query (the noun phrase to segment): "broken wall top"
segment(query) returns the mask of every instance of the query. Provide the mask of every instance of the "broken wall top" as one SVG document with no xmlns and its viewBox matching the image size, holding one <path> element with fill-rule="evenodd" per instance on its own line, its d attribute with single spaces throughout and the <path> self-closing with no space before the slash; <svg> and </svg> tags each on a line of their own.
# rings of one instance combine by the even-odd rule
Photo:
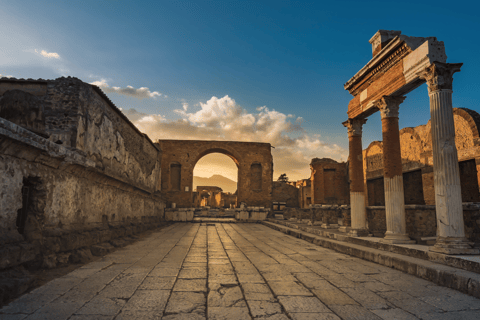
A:
<svg viewBox="0 0 480 320">
<path fill-rule="evenodd" d="M 5 119 L 13 122 L 53 142 L 75 150 L 83 154 L 89 159 L 95 162 L 95 167 L 109 176 L 149 192 L 153 192 L 160 189 L 159 177 L 160 165 L 159 148 L 145 134 L 141 133 L 99 88 L 72 77 L 63 77 L 53 80 L 42 80 L 4 78 L 0 79 L 0 113 Z"/>
</svg>

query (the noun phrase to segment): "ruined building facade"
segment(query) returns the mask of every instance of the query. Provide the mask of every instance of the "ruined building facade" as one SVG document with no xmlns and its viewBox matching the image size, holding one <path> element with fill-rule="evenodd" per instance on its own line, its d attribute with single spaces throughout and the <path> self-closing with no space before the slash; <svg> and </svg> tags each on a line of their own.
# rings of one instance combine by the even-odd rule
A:
<svg viewBox="0 0 480 320">
<path fill-rule="evenodd" d="M 107 97 L 99 88 L 70 77 L 53 80 L 22 80 L 1 78 L 0 83 L 0 228 L 2 246 L 0 269 L 41 258 L 48 258 L 52 264 L 70 259 L 82 248 L 141 231 L 159 224 L 163 219 L 165 203 L 161 196 L 161 150 L 147 136 L 139 131 Z"/>
</svg>

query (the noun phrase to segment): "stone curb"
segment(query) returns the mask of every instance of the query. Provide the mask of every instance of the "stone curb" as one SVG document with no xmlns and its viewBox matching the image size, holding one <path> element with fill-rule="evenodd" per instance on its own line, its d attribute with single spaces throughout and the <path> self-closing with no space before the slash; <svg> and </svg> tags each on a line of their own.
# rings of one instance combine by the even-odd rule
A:
<svg viewBox="0 0 480 320">
<path fill-rule="evenodd" d="M 438 253 L 434 252 L 424 251 L 414 248 L 397 245 L 371 241 L 356 237 L 351 237 L 345 234 L 336 233 L 323 229 L 318 229 L 306 226 L 299 226 L 293 223 L 286 221 L 276 221 L 273 219 L 266 219 L 275 224 L 279 224 L 291 228 L 296 229 L 319 236 L 360 245 L 364 247 L 368 247 L 398 254 L 430 261 L 440 264 L 462 269 L 473 272 L 480 273 L 480 264 L 476 261 L 459 258 L 455 256 Z"/>
<path fill-rule="evenodd" d="M 480 274 L 412 257 L 355 244 L 331 239 L 315 235 L 307 232 L 266 221 L 262 221 L 261 223 L 271 228 L 279 231 L 310 242 L 314 244 L 369 261 L 370 261 L 408 273 L 433 282 L 436 284 L 457 290 L 480 299 Z"/>
</svg>

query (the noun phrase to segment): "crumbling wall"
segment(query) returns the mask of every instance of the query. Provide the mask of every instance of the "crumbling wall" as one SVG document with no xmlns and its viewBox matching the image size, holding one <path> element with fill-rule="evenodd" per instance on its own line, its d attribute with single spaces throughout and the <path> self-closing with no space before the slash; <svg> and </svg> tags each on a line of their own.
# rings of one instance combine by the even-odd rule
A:
<svg viewBox="0 0 480 320">
<path fill-rule="evenodd" d="M 433 161 L 431 130 L 431 124 L 429 120 L 426 125 L 421 125 L 414 128 L 405 128 L 399 131 L 404 181 L 405 204 L 431 205 L 435 204 Z M 475 111 L 462 108 L 453 108 L 454 118 L 456 146 L 458 152 L 463 202 L 480 202 L 480 139 L 479 135 L 480 115 Z M 369 205 L 384 205 L 382 194 L 383 192 L 380 180 L 383 176 L 383 153 L 382 142 L 374 141 L 364 151 L 364 174 L 366 178 L 366 191 Z"/>
<path fill-rule="evenodd" d="M 350 199 L 349 192 L 347 165 L 344 161 L 340 163 L 334 160 L 327 158 L 317 159 L 319 158 L 313 158 L 310 165 L 312 171 L 311 180 L 311 190 L 312 204 L 337 204 L 341 205 L 345 204 L 349 204 Z"/>
<path fill-rule="evenodd" d="M 54 81 L 5 79 L 0 79 L 0 113 L 10 119 L 0 118 L 0 195 L 0 241 L 3 247 L 0 257 L 0 269 L 52 255 L 62 254 L 61 261 L 74 250 L 157 226 L 164 220 L 165 203 L 160 194 L 160 150 L 127 119 L 99 89 L 74 78 L 60 78 Z M 24 119 L 15 115 L 16 108 L 29 119 Z M 55 257 L 50 260 L 55 265 Z"/>
<path fill-rule="evenodd" d="M 297 188 L 289 184 L 283 182 L 275 181 L 273 183 L 272 202 L 285 202 L 287 207 L 292 207 L 296 208 L 300 207 L 299 202 L 299 193 Z"/>
</svg>

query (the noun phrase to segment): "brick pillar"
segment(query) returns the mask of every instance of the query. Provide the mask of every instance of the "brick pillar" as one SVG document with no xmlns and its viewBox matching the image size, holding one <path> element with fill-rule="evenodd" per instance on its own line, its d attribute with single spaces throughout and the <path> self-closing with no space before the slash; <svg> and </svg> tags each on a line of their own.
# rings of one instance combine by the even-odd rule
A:
<svg viewBox="0 0 480 320">
<path fill-rule="evenodd" d="M 364 182 L 363 167 L 362 144 L 362 127 L 366 120 L 367 119 L 349 119 L 342 124 L 348 128 L 349 146 L 349 165 L 350 187 L 351 224 L 350 236 L 360 236 L 365 235 L 368 233 L 366 229 L 366 214 L 365 201 Z"/>
<path fill-rule="evenodd" d="M 383 242 L 392 243 L 416 243 L 409 238 L 406 231 L 406 221 L 404 197 L 402 163 L 400 145 L 398 118 L 398 110 L 405 97 L 390 97 L 386 96 L 375 102 L 376 107 L 380 108 L 382 123 L 383 145 L 384 182 L 385 196 L 385 202 L 386 222 L 387 230 Z"/>
<path fill-rule="evenodd" d="M 435 62 L 417 75 L 427 81 L 430 100 L 431 130 L 433 153 L 435 200 L 437 220 L 437 237 L 436 244 L 429 250 L 447 254 L 478 254 L 480 250 L 472 248 L 465 236 L 458 157 L 455 141 L 455 132 L 452 102 L 452 92 L 453 73 L 460 71 L 462 63 L 456 64 Z"/>
</svg>

